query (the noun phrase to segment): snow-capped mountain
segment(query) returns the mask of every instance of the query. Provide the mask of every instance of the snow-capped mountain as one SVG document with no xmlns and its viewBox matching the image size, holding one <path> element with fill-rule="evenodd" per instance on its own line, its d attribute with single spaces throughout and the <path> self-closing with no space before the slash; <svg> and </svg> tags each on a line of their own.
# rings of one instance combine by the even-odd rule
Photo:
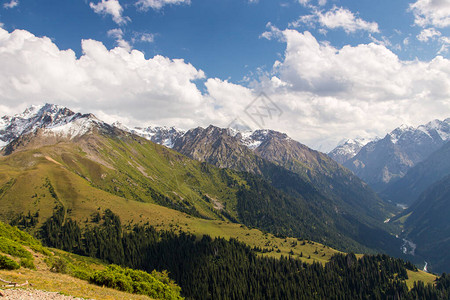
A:
<svg viewBox="0 0 450 300">
<path fill-rule="evenodd" d="M 432 153 L 444 145 L 450 139 L 450 117 L 442 121 L 438 120 L 434 120 L 424 125 L 414 127 L 403 125 L 395 129 L 389 133 L 382 139 L 370 142 L 363 147 L 355 156 L 345 162 L 344 165 L 377 190 L 381 190 L 385 188 L 388 183 L 403 177 L 409 169 L 425 159 Z"/>
<path fill-rule="evenodd" d="M 112 126 L 147 139 L 170 148 L 173 148 L 176 142 L 182 138 L 186 133 L 186 131 L 174 127 L 160 126 L 150 126 L 145 128 L 139 127 L 128 127 L 119 122 L 114 122 Z M 251 131 L 245 130 L 241 131 L 233 128 L 221 128 L 225 134 L 236 139 L 241 145 L 245 146 L 251 150 L 254 150 L 272 134 L 279 134 L 278 132 L 271 130 L 259 130 Z M 285 138 L 289 138 L 288 136 L 284 134 Z M 196 130 L 194 128 L 188 131 Z M 213 128 L 220 129 L 215 127 L 210 127 Z"/>
<path fill-rule="evenodd" d="M 394 144 L 408 145 L 412 143 L 419 144 L 429 144 L 430 142 L 434 142 L 439 143 L 443 141 L 444 142 L 450 139 L 450 117 L 442 121 L 436 119 L 424 125 L 421 125 L 416 128 L 411 126 L 402 125 L 386 135 L 391 141 Z"/>
<path fill-rule="evenodd" d="M 341 164 L 342 164 L 353 157 L 368 143 L 372 141 L 371 139 L 359 138 L 353 139 L 347 139 L 341 142 L 330 152 L 328 154 L 331 158 Z"/>
<path fill-rule="evenodd" d="M 163 145 L 172 149 L 174 144 L 177 139 L 184 135 L 185 131 L 174 127 L 168 127 L 164 126 L 160 127 L 158 126 L 154 127 L 150 126 L 145 128 L 139 127 L 130 128 L 124 125 L 119 122 L 112 123 L 113 126 L 123 130 L 142 137 L 146 139 L 150 140 L 155 143 Z"/>
<path fill-rule="evenodd" d="M 71 139 L 85 134 L 91 130 L 95 124 L 103 123 L 91 114 L 86 114 L 76 113 L 65 107 L 52 104 L 47 104 L 38 106 L 31 106 L 22 113 L 12 116 L 3 116 L 0 120 L 0 147 L 4 147 L 12 141 L 20 136 L 42 130 L 42 134 Z"/>
<path fill-rule="evenodd" d="M 271 130 L 265 129 L 261 129 L 263 130 L 247 131 L 239 132 L 240 136 L 237 136 L 241 143 L 243 145 L 247 147 L 252 150 L 254 150 L 258 148 L 261 144 L 267 140 L 272 136 L 276 135 L 278 137 L 282 139 L 290 139 L 286 134 Z"/>
</svg>

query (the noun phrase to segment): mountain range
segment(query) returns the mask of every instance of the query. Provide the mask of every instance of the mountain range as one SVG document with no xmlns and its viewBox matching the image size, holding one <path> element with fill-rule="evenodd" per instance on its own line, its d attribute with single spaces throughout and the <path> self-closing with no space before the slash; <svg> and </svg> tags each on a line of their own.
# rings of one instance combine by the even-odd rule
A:
<svg viewBox="0 0 450 300">
<path fill-rule="evenodd" d="M 350 172 L 322 153 L 314 151 L 282 134 L 274 131 L 239 132 L 213 127 L 192 129 L 184 133 L 173 128 L 126 129 L 122 124 L 109 125 L 90 114 L 75 113 L 64 107 L 48 104 L 41 107 L 31 107 L 22 114 L 11 117 L 4 117 L 0 133 L 0 139 L 6 144 L 2 151 L 6 155 L 1 163 L 5 166 L 1 201 L 3 218 L 8 218 L 26 207 L 31 211 L 44 210 L 49 217 L 51 210 L 35 203 L 34 190 L 39 186 L 58 191 L 82 191 L 94 188 L 118 197 L 162 205 L 191 215 L 197 218 L 227 220 L 266 230 L 273 233 L 314 239 L 343 250 L 364 251 L 396 251 L 398 242 L 389 231 L 389 226 L 382 221 L 392 215 L 392 207 L 385 203 L 365 184 Z M 77 208 L 84 193 L 64 194 L 71 200 L 63 205 L 73 213 L 78 214 Z M 19 197 L 32 202 L 16 209 L 9 204 Z M 46 194 L 46 203 L 52 207 L 55 197 Z M 159 143 L 172 146 L 173 150 L 153 143 L 152 139 Z M 35 177 L 33 187 L 27 179 L 32 173 Z M 22 161 L 28 161 L 33 167 L 24 167 Z M 73 179 L 73 175 L 79 176 L 83 181 Z M 25 190 L 32 195 L 24 195 Z M 42 169 L 35 167 L 43 165 Z"/>
<path fill-rule="evenodd" d="M 445 142 L 449 120 L 432 122 L 417 128 L 403 127 L 390 133 L 383 139 L 368 142 L 352 141 L 342 143 L 340 150 L 334 151 L 335 158 L 342 154 L 355 155 L 344 163 L 353 162 L 366 155 L 388 151 L 382 163 L 394 161 L 399 157 L 416 158 L 415 167 L 405 169 L 404 178 L 388 183 L 393 185 L 378 196 L 371 187 L 352 172 L 325 154 L 311 149 L 282 133 L 270 130 L 242 131 L 212 126 L 185 131 L 170 127 L 129 128 L 119 123 L 110 125 L 91 114 L 80 114 L 60 106 L 48 104 L 29 108 L 20 115 L 1 117 L 0 136 L 3 147 L 0 162 L 0 217 L 3 221 L 22 220 L 24 214 L 40 214 L 34 230 L 53 214 L 56 207 L 63 207 L 66 216 L 86 223 L 98 209 L 113 208 L 125 222 L 142 221 L 166 227 L 172 218 L 184 230 L 194 227 L 201 232 L 226 228 L 235 224 L 266 231 L 281 237 L 289 236 L 315 240 L 343 251 L 372 252 L 384 252 L 399 256 L 403 237 L 422 246 L 421 236 L 416 234 L 425 221 L 424 217 L 416 217 L 424 207 L 404 200 L 415 197 L 423 203 L 432 202 L 430 189 L 447 175 L 448 146 Z M 430 250 L 418 246 L 417 257 L 429 259 L 435 271 L 446 267 L 447 259 L 438 260 Z M 444 192 L 436 199 L 442 203 L 447 201 L 444 182 L 437 189 Z M 394 203 L 411 203 L 410 209 L 402 212 Z M 430 208 L 425 217 L 431 218 L 436 211 Z M 444 239 L 447 232 L 430 236 Z M 438 148 L 433 153 L 427 148 Z"/>
<path fill-rule="evenodd" d="M 450 247 L 450 225 L 448 217 L 450 213 L 450 175 L 447 175 L 427 188 L 409 208 L 404 213 L 397 217 L 396 222 L 403 223 L 403 231 L 402 236 L 406 239 L 413 242 L 415 247 L 415 255 L 425 258 L 432 270 L 441 271 L 450 269 L 450 253 L 448 250 Z"/>
<path fill-rule="evenodd" d="M 341 164 L 343 164 L 347 161 L 354 157 L 366 144 L 373 140 L 361 138 L 355 138 L 353 139 L 346 139 L 341 142 L 331 151 L 328 154 L 332 159 Z"/>
<path fill-rule="evenodd" d="M 429 187 L 446 176 L 450 174 L 450 141 L 431 154 L 424 160 L 420 162 L 410 169 L 408 171 L 401 179 L 387 186 L 387 188 L 380 194 L 386 199 L 401 204 L 410 205 L 416 201 L 419 196 L 423 192 Z"/>
<path fill-rule="evenodd" d="M 349 141 L 340 145 L 330 152 L 329 155 L 366 182 L 377 191 L 382 191 L 390 184 L 403 177 L 407 171 L 418 163 L 424 160 L 432 153 L 437 150 L 450 140 L 450 117 L 442 121 L 438 120 L 431 121 L 427 124 L 414 127 L 403 125 L 386 134 L 384 138 L 371 141 L 361 147 L 362 143 L 357 141 Z"/>
<path fill-rule="evenodd" d="M 344 165 L 366 180 L 378 191 L 380 196 L 388 202 L 395 203 L 408 209 L 388 222 L 399 224 L 402 229 L 400 236 L 413 251 L 416 258 L 420 257 L 426 260 L 428 270 L 444 270 L 449 268 L 450 258 L 445 254 L 450 236 L 450 229 L 448 219 L 448 207 L 450 207 L 450 195 L 448 191 L 450 171 L 450 142 L 449 138 L 450 126 L 450 118 L 442 121 L 435 120 L 415 128 L 407 126 L 402 126 L 394 130 L 383 138 L 368 143 L 355 154 L 359 144 L 351 140 L 340 145 L 329 154 L 333 159 L 343 161 Z"/>
</svg>

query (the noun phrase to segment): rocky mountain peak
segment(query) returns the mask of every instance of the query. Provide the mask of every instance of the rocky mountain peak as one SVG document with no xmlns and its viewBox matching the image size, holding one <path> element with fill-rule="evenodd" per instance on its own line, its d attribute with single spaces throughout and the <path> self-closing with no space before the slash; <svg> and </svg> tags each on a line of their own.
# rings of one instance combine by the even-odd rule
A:
<svg viewBox="0 0 450 300">
<path fill-rule="evenodd" d="M 182 130 L 175 127 L 159 126 L 137 127 L 129 127 L 117 121 L 112 124 L 112 126 L 122 130 L 142 137 L 155 143 L 163 145 L 167 147 L 172 148 L 174 144 L 177 139 L 184 135 L 185 131 Z"/>
<path fill-rule="evenodd" d="M 382 190 L 390 183 L 403 177 L 409 169 L 425 159 L 433 152 L 440 148 L 450 137 L 450 125 L 447 118 L 445 121 L 434 120 L 426 124 L 415 127 L 403 125 L 395 129 L 389 133 L 382 139 L 368 143 L 363 147 L 352 157 L 342 164 L 347 167 L 377 190 Z"/>
<path fill-rule="evenodd" d="M 101 122 L 92 114 L 86 114 L 76 113 L 66 107 L 58 105 L 46 103 L 45 105 L 35 106 L 30 106 L 21 113 L 13 116 L 2 116 L 0 124 L 0 146 L 5 146 L 15 139 L 23 135 L 35 132 L 40 128 L 43 134 L 67 138 L 73 138 L 84 134 L 91 130 L 93 125 Z"/>
<path fill-rule="evenodd" d="M 362 147 L 372 141 L 370 139 L 360 138 L 355 138 L 353 139 L 347 139 L 340 142 L 337 147 L 327 154 L 331 157 L 331 158 L 341 164 L 353 157 L 360 151 Z"/>
</svg>

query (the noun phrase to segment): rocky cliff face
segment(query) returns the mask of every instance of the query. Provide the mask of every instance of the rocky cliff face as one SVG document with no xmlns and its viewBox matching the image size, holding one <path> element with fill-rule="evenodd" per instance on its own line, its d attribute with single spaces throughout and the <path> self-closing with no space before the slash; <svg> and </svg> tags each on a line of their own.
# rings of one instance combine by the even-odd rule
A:
<svg viewBox="0 0 450 300">
<path fill-rule="evenodd" d="M 187 156 L 197 160 L 210 163 L 221 168 L 229 168 L 237 170 L 261 174 L 260 166 L 263 164 L 262 160 L 255 156 L 251 149 L 241 143 L 242 136 L 233 132 L 228 129 L 219 128 L 212 125 L 206 128 L 199 127 L 188 131 L 181 137 L 176 140 L 174 144 L 173 149 Z"/>
</svg>

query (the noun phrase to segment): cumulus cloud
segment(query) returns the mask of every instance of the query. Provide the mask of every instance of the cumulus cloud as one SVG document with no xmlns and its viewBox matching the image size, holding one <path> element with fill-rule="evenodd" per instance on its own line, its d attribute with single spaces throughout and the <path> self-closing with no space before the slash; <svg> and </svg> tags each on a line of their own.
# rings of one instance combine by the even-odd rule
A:
<svg viewBox="0 0 450 300">
<path fill-rule="evenodd" d="M 0 105 L 21 109 L 25 106 L 46 101 L 62 104 L 74 108 L 80 107 L 83 111 L 113 115 L 127 116 L 136 123 L 152 120 L 157 124 L 172 124 L 182 127 L 194 126 L 191 120 L 201 120 L 207 117 L 207 108 L 208 104 L 194 82 L 205 77 L 204 73 L 181 59 L 171 59 L 158 55 L 147 59 L 142 52 L 135 50 L 129 51 L 120 47 L 108 50 L 101 42 L 93 40 L 82 40 L 82 54 L 78 59 L 73 50 L 60 50 L 48 37 L 37 37 L 25 30 L 16 30 L 11 33 L 0 28 Z"/>
<path fill-rule="evenodd" d="M 329 145 L 322 150 L 329 150 L 330 141 L 338 142 L 341 138 L 358 136 L 369 137 L 383 134 L 403 123 L 415 125 L 427 122 L 432 118 L 447 118 L 450 105 L 450 61 L 440 56 L 428 61 L 404 61 L 383 45 L 372 43 L 336 48 L 327 42 L 320 42 L 309 32 L 301 32 L 290 29 L 282 31 L 286 45 L 284 60 L 274 63 L 273 75 L 261 79 L 252 86 L 253 95 L 249 90 L 242 91 L 243 87 L 215 80 L 213 85 L 209 79 L 207 86 L 209 95 L 213 96 L 220 105 L 237 106 L 242 111 L 251 100 L 249 93 L 255 97 L 258 91 L 263 91 L 284 111 L 280 120 L 271 120 L 268 127 L 284 131 L 301 141 L 317 148 L 324 144 Z M 247 99 L 244 103 L 232 99 Z M 246 118 L 242 112 L 236 116 Z M 239 97 L 236 93 L 244 95 Z"/>
<path fill-rule="evenodd" d="M 132 48 L 128 41 L 127 42 L 124 38 L 124 34 L 122 30 L 123 29 L 118 28 L 116 29 L 112 29 L 107 32 L 107 35 L 115 39 L 118 46 L 125 49 L 125 50 L 130 51 Z"/>
<path fill-rule="evenodd" d="M 105 15 L 111 15 L 113 21 L 119 25 L 122 25 L 127 23 L 130 19 L 129 17 L 125 17 L 121 14 L 123 13 L 123 8 L 120 4 L 118 0 L 102 0 L 96 4 L 92 3 L 91 1 L 90 6 L 94 11 L 95 13 Z"/>
<path fill-rule="evenodd" d="M 414 3 L 410 4 L 410 9 L 414 13 L 415 19 L 415 24 L 424 27 L 428 25 L 439 27 L 448 27 L 450 24 L 450 2 L 446 0 L 418 0 Z"/>
<path fill-rule="evenodd" d="M 418 40 L 422 42 L 437 41 L 438 44 L 440 48 L 437 53 L 441 55 L 447 54 L 449 49 L 450 43 L 450 38 L 446 36 L 443 36 L 442 33 L 434 28 L 426 28 L 421 31 L 416 37 Z"/>
<path fill-rule="evenodd" d="M 281 59 L 275 62 L 272 69 L 246 86 L 217 78 L 206 78 L 202 71 L 180 59 L 172 59 L 158 55 L 147 59 L 142 52 L 118 47 L 109 50 L 100 42 L 92 40 L 82 40 L 82 55 L 78 58 L 72 50 L 60 50 L 49 38 L 36 36 L 24 30 L 8 31 L 0 29 L 0 109 L 4 114 L 23 109 L 26 105 L 46 102 L 53 102 L 86 112 L 92 112 L 110 122 L 118 119 L 131 125 L 174 125 L 185 129 L 197 126 L 206 126 L 210 123 L 221 126 L 227 126 L 235 120 L 253 129 L 259 128 L 245 112 L 262 92 L 283 111 L 282 117 L 266 119 L 264 127 L 282 131 L 307 145 L 326 150 L 343 138 L 356 136 L 367 137 L 382 135 L 403 123 L 414 125 L 425 123 L 434 118 L 447 118 L 450 105 L 450 61 L 440 55 L 429 61 L 404 61 L 383 45 L 374 43 L 351 46 L 335 47 L 328 42 L 320 42 L 309 31 L 301 32 L 292 29 L 278 30 L 276 40 L 286 44 L 286 50 Z M 197 80 L 204 80 L 205 90 L 203 94 L 196 85 Z M 117 37 L 123 36 L 123 32 L 114 29 L 110 34 Z"/>
<path fill-rule="evenodd" d="M 5 2 L 3 5 L 4 8 L 6 9 L 10 9 L 15 7 L 19 5 L 19 1 L 17 0 L 12 0 L 9 2 Z"/>
<path fill-rule="evenodd" d="M 331 10 L 325 12 L 315 9 L 313 14 L 301 16 L 297 21 L 290 24 L 294 27 L 299 27 L 303 24 L 311 26 L 317 23 L 317 24 L 328 29 L 343 29 L 347 33 L 353 33 L 360 30 L 375 33 L 379 32 L 378 24 L 375 22 L 369 22 L 362 19 L 358 17 L 353 13 L 349 10 L 341 7 L 334 6 Z"/>
<path fill-rule="evenodd" d="M 441 36 L 441 32 L 437 31 L 435 28 L 426 28 L 428 29 L 424 29 L 416 36 L 418 40 L 422 42 L 426 42 L 430 40 L 436 39 L 437 37 Z"/>
<path fill-rule="evenodd" d="M 169 5 L 190 4 L 190 0 L 139 0 L 136 2 L 136 6 L 142 10 L 146 11 L 147 10 L 151 8 L 157 10 L 158 10 L 167 5 Z"/>
</svg>

